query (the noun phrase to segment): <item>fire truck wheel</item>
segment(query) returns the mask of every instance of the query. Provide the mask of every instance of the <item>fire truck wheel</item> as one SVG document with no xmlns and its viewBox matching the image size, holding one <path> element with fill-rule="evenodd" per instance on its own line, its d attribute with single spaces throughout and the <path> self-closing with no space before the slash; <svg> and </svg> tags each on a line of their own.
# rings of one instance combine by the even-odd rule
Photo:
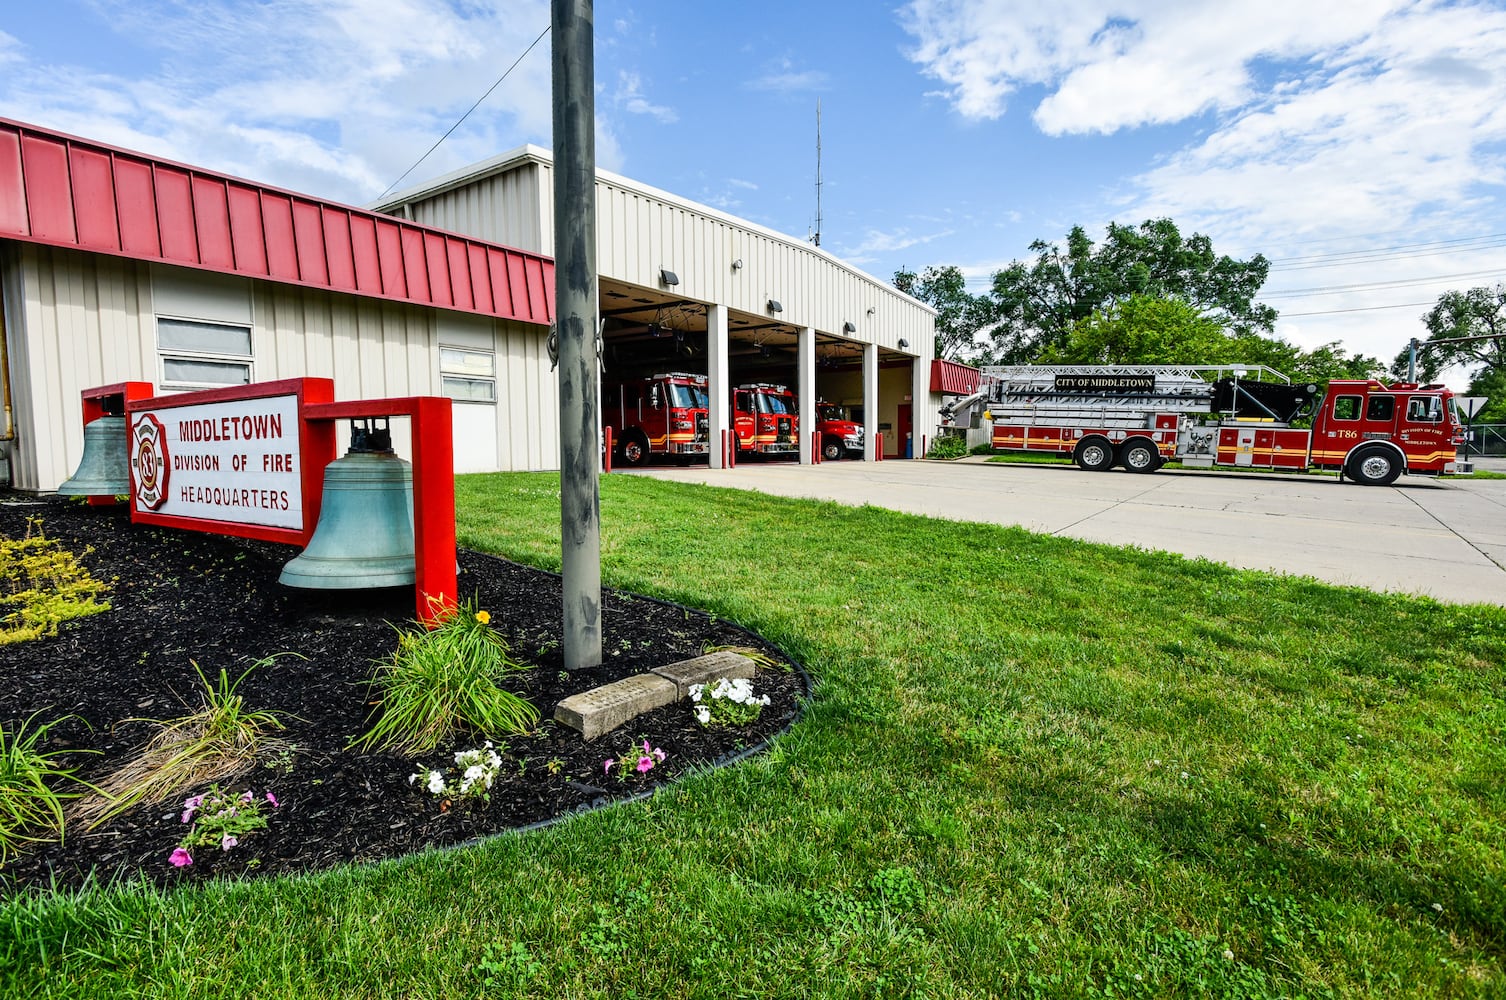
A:
<svg viewBox="0 0 1506 1000">
<path fill-rule="evenodd" d="M 1077 465 L 1085 471 L 1107 471 L 1112 465 L 1115 457 L 1113 449 L 1109 442 L 1102 438 L 1084 438 L 1074 449 L 1073 458 Z"/>
<path fill-rule="evenodd" d="M 624 464 L 631 467 L 638 467 L 646 464 L 649 456 L 649 448 L 647 443 L 642 437 L 635 434 L 628 437 L 623 441 L 622 456 Z"/>
<path fill-rule="evenodd" d="M 823 460 L 830 461 L 835 461 L 844 457 L 845 449 L 840 441 L 828 438 L 823 441 L 821 452 Z"/>
<path fill-rule="evenodd" d="M 1134 440 L 1122 445 L 1119 456 L 1119 463 L 1128 471 L 1134 473 L 1146 473 L 1156 471 L 1160 464 L 1160 455 L 1153 443 L 1142 440 Z"/>
<path fill-rule="evenodd" d="M 1395 455 L 1387 449 L 1379 447 L 1368 447 L 1355 452 L 1350 458 L 1345 468 L 1347 475 L 1356 482 L 1363 485 L 1386 486 L 1391 484 L 1401 475 L 1402 467 Z"/>
</svg>

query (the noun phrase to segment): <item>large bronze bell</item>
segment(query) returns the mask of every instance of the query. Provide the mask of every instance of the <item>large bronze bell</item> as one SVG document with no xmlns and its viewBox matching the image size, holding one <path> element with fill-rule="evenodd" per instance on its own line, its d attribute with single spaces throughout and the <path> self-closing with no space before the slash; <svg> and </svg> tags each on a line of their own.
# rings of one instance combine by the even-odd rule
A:
<svg viewBox="0 0 1506 1000">
<path fill-rule="evenodd" d="M 328 464 L 324 470 L 322 503 L 315 531 L 304 551 L 285 565 L 278 582 L 296 588 L 338 590 L 361 589 L 414 585 L 416 577 L 411 464 L 393 453 L 388 429 L 373 429 L 369 426 L 353 428 L 351 448 L 345 456 Z"/>
<path fill-rule="evenodd" d="M 129 494 L 129 467 L 125 416 L 100 416 L 84 426 L 84 451 L 78 467 L 73 476 L 60 485 L 56 492 L 61 495 L 74 496 L 112 496 Z"/>
</svg>

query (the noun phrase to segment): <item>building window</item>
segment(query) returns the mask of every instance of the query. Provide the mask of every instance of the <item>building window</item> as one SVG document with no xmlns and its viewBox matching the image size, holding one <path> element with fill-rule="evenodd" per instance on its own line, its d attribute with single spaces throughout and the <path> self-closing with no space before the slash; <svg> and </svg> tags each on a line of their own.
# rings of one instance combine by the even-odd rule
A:
<svg viewBox="0 0 1506 1000">
<path fill-rule="evenodd" d="M 494 352 L 440 347 L 440 365 L 442 393 L 452 400 L 465 402 L 496 403 L 496 362 Z"/>
<path fill-rule="evenodd" d="M 159 353 L 161 357 L 164 389 L 197 389 L 249 384 L 252 377 L 251 328 L 247 326 L 158 317 L 157 325 Z"/>
</svg>

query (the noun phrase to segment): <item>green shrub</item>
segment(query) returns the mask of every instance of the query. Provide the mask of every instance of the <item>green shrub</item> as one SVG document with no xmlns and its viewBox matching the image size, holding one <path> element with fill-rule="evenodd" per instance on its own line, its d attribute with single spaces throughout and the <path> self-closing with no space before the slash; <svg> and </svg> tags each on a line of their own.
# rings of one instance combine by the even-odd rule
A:
<svg viewBox="0 0 1506 1000">
<path fill-rule="evenodd" d="M 63 800 L 77 796 L 78 792 L 56 788 L 62 780 L 89 787 L 74 775 L 74 768 L 61 766 L 62 751 L 43 751 L 39 747 L 58 720 L 28 730 L 36 717 L 35 713 L 8 736 L 0 727 L 0 866 L 21 850 L 23 844 L 48 842 L 62 839 L 64 831 Z"/>
<path fill-rule="evenodd" d="M 28 519 L 27 536 L 21 539 L 0 539 L 0 646 L 58 634 L 59 623 L 109 610 L 110 604 L 96 599 L 107 589 L 105 584 L 93 579 L 72 553 L 60 548 L 56 541 L 43 536 L 40 519 Z"/>
<path fill-rule="evenodd" d="M 489 613 L 476 610 L 474 602 L 464 603 L 432 629 L 420 623 L 398 631 L 398 648 L 390 658 L 380 662 L 373 682 L 382 712 L 370 730 L 351 745 L 363 749 L 390 749 L 409 754 L 427 754 L 464 728 L 485 737 L 528 731 L 538 719 L 538 710 L 522 697 L 501 689 L 497 682 L 508 673 L 528 669 L 512 659 L 506 642 L 489 625 Z"/>
<path fill-rule="evenodd" d="M 925 457 L 940 460 L 950 460 L 962 457 L 967 451 L 965 434 L 942 434 L 932 441 Z"/>
<path fill-rule="evenodd" d="M 970 448 L 970 454 L 977 456 L 988 455 L 994 454 L 994 449 L 991 442 L 983 442 Z"/>
</svg>

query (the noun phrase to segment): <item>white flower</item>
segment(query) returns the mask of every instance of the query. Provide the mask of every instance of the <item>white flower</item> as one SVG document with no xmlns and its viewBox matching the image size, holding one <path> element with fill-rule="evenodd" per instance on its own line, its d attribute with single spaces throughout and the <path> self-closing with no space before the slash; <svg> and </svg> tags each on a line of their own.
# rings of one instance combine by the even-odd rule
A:
<svg viewBox="0 0 1506 1000">
<path fill-rule="evenodd" d="M 439 771 L 430 771 L 428 778 L 428 790 L 433 794 L 443 794 L 446 789 L 443 774 Z"/>
<path fill-rule="evenodd" d="M 710 724 L 711 716 L 709 708 L 705 706 L 697 706 L 694 710 L 695 717 L 700 724 L 705 725 Z"/>
<path fill-rule="evenodd" d="M 1222 954 L 1225 960 L 1232 961 L 1235 957 L 1233 951 L 1228 949 L 1225 949 Z"/>
</svg>

